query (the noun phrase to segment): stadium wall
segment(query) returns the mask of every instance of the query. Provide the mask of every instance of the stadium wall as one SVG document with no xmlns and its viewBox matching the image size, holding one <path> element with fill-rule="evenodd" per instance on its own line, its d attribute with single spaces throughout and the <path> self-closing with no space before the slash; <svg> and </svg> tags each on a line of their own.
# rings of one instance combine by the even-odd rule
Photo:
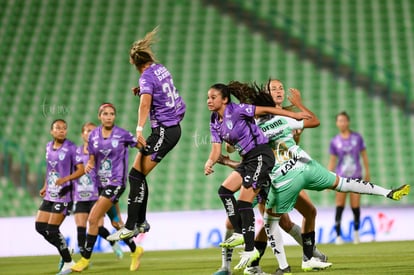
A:
<svg viewBox="0 0 414 275">
<path fill-rule="evenodd" d="M 136 239 L 136 243 L 140 243 L 148 250 L 198 249 L 216 247 L 223 240 L 225 215 L 224 210 L 210 210 L 208 211 L 162 212 L 148 213 L 147 218 L 151 225 L 151 229 L 148 233 L 139 235 Z M 389 208 L 385 207 L 363 207 L 361 215 L 360 242 L 414 240 L 414 236 L 410 224 L 414 217 L 414 207 Z M 21 217 L 17 218 L 0 218 L 0 244 L 0 257 L 40 255 L 57 255 L 56 249 L 46 242 L 34 229 L 35 217 Z M 317 243 L 333 243 L 335 237 L 334 222 L 334 208 L 318 209 L 316 232 Z M 72 217 L 68 217 L 61 226 L 61 231 L 66 237 L 68 245 L 76 250 L 76 226 Z M 351 210 L 347 208 L 344 212 L 342 226 L 343 235 L 345 241 L 351 242 L 353 237 L 353 218 Z M 98 237 L 94 252 L 112 252 L 108 242 Z M 296 224 L 301 224 L 301 216 L 295 211 L 290 214 L 292 219 Z M 286 245 L 295 245 L 293 239 L 288 235 L 284 233 L 284 241 Z M 19 240 L 26 245 L 16 245 L 14 236 L 19 236 Z M 110 231 L 114 231 L 110 226 L 110 222 L 106 219 L 105 224 Z M 128 247 L 121 242 L 122 249 L 128 252 Z M 257 218 L 257 226 L 264 222 L 259 218 Z"/>
</svg>

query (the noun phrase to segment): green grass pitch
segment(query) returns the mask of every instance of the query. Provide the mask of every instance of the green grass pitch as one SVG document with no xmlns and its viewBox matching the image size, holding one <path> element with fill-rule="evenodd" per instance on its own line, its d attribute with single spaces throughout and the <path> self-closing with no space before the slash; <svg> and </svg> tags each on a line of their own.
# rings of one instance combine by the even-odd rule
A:
<svg viewBox="0 0 414 275">
<path fill-rule="evenodd" d="M 334 265 L 330 268 L 317 273 L 322 274 L 353 275 L 357 274 L 366 275 L 390 274 L 407 275 L 414 274 L 414 241 L 400 241 L 396 242 L 380 242 L 362 243 L 357 245 L 351 244 L 338 245 L 330 244 L 318 245 L 319 249 L 329 256 L 329 260 Z M 125 253 L 123 260 L 117 260 L 113 253 L 97 253 L 92 256 L 92 266 L 81 274 L 108 274 L 112 275 L 131 274 L 160 275 L 164 274 L 179 275 L 212 275 L 221 264 L 221 251 L 218 247 L 209 249 L 164 251 L 146 251 L 141 259 L 140 269 L 136 272 L 129 272 L 129 266 L 130 262 L 129 253 Z M 0 258 L 0 274 L 4 275 L 11 274 L 56 274 L 59 257 L 54 256 L 18 257 L 6 257 Z M 310 274 L 301 271 L 301 246 L 287 246 L 286 251 L 293 274 Z M 273 273 L 278 266 L 269 246 L 261 262 L 262 269 L 266 272 Z M 236 248 L 233 258 L 233 267 L 238 261 L 241 248 Z M 81 256 L 74 254 L 74 261 L 78 260 Z M 235 275 L 243 273 L 232 272 Z"/>
</svg>

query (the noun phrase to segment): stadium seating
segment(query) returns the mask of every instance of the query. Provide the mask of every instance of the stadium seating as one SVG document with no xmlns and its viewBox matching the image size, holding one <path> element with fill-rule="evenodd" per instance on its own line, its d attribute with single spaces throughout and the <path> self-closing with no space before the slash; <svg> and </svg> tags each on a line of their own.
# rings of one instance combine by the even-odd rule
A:
<svg viewBox="0 0 414 275">
<path fill-rule="evenodd" d="M 213 175 L 204 177 L 203 166 L 209 152 L 209 113 L 206 107 L 206 92 L 213 83 L 233 80 L 265 82 L 270 76 L 283 80 L 285 87 L 295 87 L 301 89 L 304 102 L 321 118 L 321 127 L 304 132 L 300 143 L 323 165 L 327 165 L 329 140 L 336 134 L 334 119 L 337 112 L 345 110 L 351 114 L 352 128 L 362 133 L 367 144 L 372 180 L 389 188 L 413 179 L 413 118 L 379 98 L 369 95 L 360 88 L 309 61 L 305 61 L 293 51 L 286 51 L 283 45 L 265 38 L 244 25 L 243 20 L 237 21 L 214 6 L 191 0 L 142 1 L 138 6 L 133 0 L 117 1 L 104 0 L 84 1 L 8 1 L 0 11 L 0 52 L 5 58 L 0 59 L 0 94 L 2 105 L 0 116 L 0 136 L 18 145 L 18 149 L 12 151 L 14 161 L 20 161 L 22 151 L 32 173 L 44 173 L 44 146 L 50 139 L 50 124 L 54 118 L 64 118 L 69 124 L 69 139 L 80 144 L 80 128 L 85 121 L 97 122 L 96 111 L 100 103 L 110 101 L 118 107 L 117 124 L 133 132 L 135 128 L 138 98 L 131 95 L 130 88 L 137 85 L 138 74 L 128 62 L 128 53 L 131 43 L 159 24 L 159 42 L 153 47 L 158 59 L 168 67 L 174 76 L 175 83 L 187 103 L 187 113 L 182 125 L 183 133 L 181 141 L 148 178 L 150 189 L 149 210 L 155 211 L 222 208 L 216 193 L 221 182 L 229 172 L 228 168 L 218 167 Z M 357 71 L 362 74 L 370 71 L 372 66 L 385 67 L 396 75 L 394 79 L 405 78 L 413 74 L 408 52 L 413 33 L 402 30 L 404 20 L 392 20 L 396 12 L 408 21 L 414 6 L 410 1 L 387 1 L 388 5 L 375 1 L 351 1 L 341 11 L 341 17 L 329 15 L 340 12 L 334 1 L 279 1 L 276 6 L 270 1 L 238 1 L 233 1 L 248 11 L 299 37 L 305 45 L 322 48 L 326 54 L 335 54 L 334 47 L 328 47 L 322 41 L 332 41 L 340 45 L 346 55 L 355 56 Z M 317 205 L 332 206 L 335 198 L 331 192 L 312 193 L 311 197 Z M 380 198 L 365 196 L 363 204 L 394 204 Z M 10 208 L 2 211 L 11 215 L 27 214 L 38 206 L 27 205 L 26 212 L 13 212 Z M 121 201 L 121 209 L 126 210 L 126 193 Z M 387 74 L 383 73 L 376 81 L 388 81 Z M 354 60 L 338 55 L 342 63 Z M 361 13 L 354 10 L 356 4 L 361 6 Z M 131 150 L 131 164 L 136 150 Z M 319 15 L 310 16 L 309 10 Z M 307 36 L 301 38 L 304 28 Z"/>
</svg>

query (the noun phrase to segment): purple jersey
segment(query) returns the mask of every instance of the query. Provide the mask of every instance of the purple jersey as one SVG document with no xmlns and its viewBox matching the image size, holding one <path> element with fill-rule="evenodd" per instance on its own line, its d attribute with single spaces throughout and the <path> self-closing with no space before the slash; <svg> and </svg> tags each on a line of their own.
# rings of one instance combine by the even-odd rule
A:
<svg viewBox="0 0 414 275">
<path fill-rule="evenodd" d="M 104 187 L 108 185 L 119 186 L 125 186 L 128 170 L 128 146 L 135 147 L 137 144 L 136 138 L 131 133 L 124 129 L 116 126 L 113 127 L 110 138 L 102 138 L 102 125 L 94 129 L 90 134 L 88 144 L 88 150 L 90 155 L 94 155 L 95 159 L 95 167 L 97 175 L 97 181 L 100 187 Z"/>
<path fill-rule="evenodd" d="M 72 192 L 70 192 L 72 188 L 72 181 L 69 181 L 60 186 L 56 185 L 55 183 L 58 178 L 62 178 L 68 176 L 73 173 L 76 169 L 76 165 L 82 163 L 81 157 L 76 154 L 76 145 L 71 141 L 66 139 L 61 146 L 57 150 L 53 149 L 54 141 L 50 141 L 46 146 L 46 160 L 47 164 L 46 179 L 46 193 L 44 197 L 44 200 L 55 202 L 72 202 Z"/>
<path fill-rule="evenodd" d="M 268 139 L 256 124 L 254 119 L 255 109 L 255 105 L 228 103 L 225 109 L 223 119 L 220 123 L 218 119 L 218 114 L 215 112 L 212 113 L 210 122 L 211 140 L 212 143 L 221 143 L 224 141 L 233 146 L 239 153 L 241 157 L 260 144 L 268 144 Z"/>
<path fill-rule="evenodd" d="M 77 179 L 73 181 L 73 201 L 77 202 L 80 201 L 96 201 L 99 196 L 98 185 L 96 181 L 96 177 L 95 168 L 93 170 Z M 77 155 L 81 157 L 81 158 L 85 167 L 89 159 L 89 154 L 84 152 L 84 145 L 77 147 Z"/>
<path fill-rule="evenodd" d="M 336 168 L 336 173 L 340 176 L 345 177 L 358 178 L 362 178 L 362 168 L 360 162 L 360 152 L 366 149 L 362 136 L 358 133 L 352 131 L 350 137 L 346 139 L 342 138 L 339 134 L 334 137 L 331 141 L 329 151 L 331 155 L 337 156 L 338 160 L 338 164 Z"/>
<path fill-rule="evenodd" d="M 154 128 L 160 126 L 170 127 L 171 126 L 178 125 L 183 118 L 186 108 L 185 104 L 176 87 L 174 86 L 172 77 L 169 71 L 161 64 L 153 64 L 143 72 L 139 80 L 140 94 L 150 94 L 152 97 L 150 112 L 151 127 Z"/>
</svg>

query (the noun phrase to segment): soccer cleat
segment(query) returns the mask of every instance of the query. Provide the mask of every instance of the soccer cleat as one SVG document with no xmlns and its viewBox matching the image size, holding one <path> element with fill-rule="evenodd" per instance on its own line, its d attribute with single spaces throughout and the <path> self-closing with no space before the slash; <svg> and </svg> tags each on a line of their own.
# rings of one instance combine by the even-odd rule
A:
<svg viewBox="0 0 414 275">
<path fill-rule="evenodd" d="M 230 275 L 232 274 L 231 271 L 224 267 L 222 267 L 214 273 L 212 274 L 215 275 Z"/>
<path fill-rule="evenodd" d="M 321 262 L 319 258 L 313 257 L 312 258 L 306 261 L 302 261 L 302 270 L 306 272 L 307 271 L 322 270 L 328 268 L 332 266 L 332 263 L 325 262 Z"/>
<path fill-rule="evenodd" d="M 358 231 L 354 231 L 354 236 L 353 243 L 355 244 L 359 244 L 360 243 L 359 232 Z"/>
<path fill-rule="evenodd" d="M 62 271 L 61 270 L 64 264 L 63 258 L 60 258 L 60 260 L 58 264 L 58 271 Z M 71 256 L 74 254 L 74 249 L 72 248 L 68 248 Z"/>
<path fill-rule="evenodd" d="M 246 267 L 244 270 L 243 275 L 270 275 L 270 274 L 263 272 L 260 266 L 253 266 L 249 267 Z"/>
<path fill-rule="evenodd" d="M 134 236 L 134 230 L 130 230 L 125 227 L 123 227 L 114 233 L 110 235 L 106 238 L 109 241 L 116 241 L 130 238 Z"/>
<path fill-rule="evenodd" d="M 117 243 L 119 242 L 115 242 L 112 246 L 112 249 L 118 259 L 122 259 L 123 257 L 123 252 L 119 244 Z"/>
<path fill-rule="evenodd" d="M 388 198 L 395 200 L 399 200 L 404 196 L 409 194 L 410 190 L 410 185 L 405 184 L 397 188 L 390 191 L 387 195 Z"/>
<path fill-rule="evenodd" d="M 80 272 L 88 268 L 90 261 L 90 259 L 87 259 L 83 257 L 80 257 L 82 258 L 71 267 L 71 270 L 76 272 Z"/>
<path fill-rule="evenodd" d="M 140 265 L 140 259 L 142 256 L 144 252 L 143 248 L 139 246 L 137 246 L 135 252 L 132 252 L 130 256 L 131 256 L 131 258 L 130 271 L 134 271 L 138 270 L 138 269 Z"/>
<path fill-rule="evenodd" d="M 146 219 L 143 223 L 138 226 L 137 225 L 137 229 L 138 233 L 145 233 L 149 231 L 150 229 L 150 225 L 147 221 Z M 135 233 L 134 235 L 136 236 Z"/>
<path fill-rule="evenodd" d="M 316 248 L 316 247 L 315 245 L 313 253 L 313 257 L 320 258 L 318 259 L 322 262 L 327 262 L 328 260 L 328 256 L 327 256 L 321 252 Z M 304 255 L 303 257 L 305 257 Z"/>
<path fill-rule="evenodd" d="M 341 245 L 345 243 L 344 242 L 343 239 L 339 236 L 337 236 L 335 240 L 335 244 L 337 245 Z"/>
<path fill-rule="evenodd" d="M 73 261 L 65 263 L 64 263 L 61 268 L 59 272 L 55 275 L 63 275 L 68 274 L 72 272 L 72 269 L 71 269 L 75 264 L 75 262 Z"/>
<path fill-rule="evenodd" d="M 288 267 L 284 268 L 285 269 L 278 268 L 274 274 L 275 275 L 292 275 L 291 269 L 289 265 Z"/>
<path fill-rule="evenodd" d="M 228 239 L 223 242 L 220 243 L 220 247 L 224 247 L 229 248 L 236 247 L 236 246 L 244 244 L 244 239 L 243 234 L 237 233 L 233 233 Z"/>
<path fill-rule="evenodd" d="M 260 255 L 259 251 L 255 248 L 251 251 L 244 251 L 239 254 L 241 255 L 240 258 L 241 258 L 239 263 L 233 268 L 236 270 L 240 270 L 245 268 L 250 265 L 251 265 L 252 262 L 260 257 Z"/>
</svg>

